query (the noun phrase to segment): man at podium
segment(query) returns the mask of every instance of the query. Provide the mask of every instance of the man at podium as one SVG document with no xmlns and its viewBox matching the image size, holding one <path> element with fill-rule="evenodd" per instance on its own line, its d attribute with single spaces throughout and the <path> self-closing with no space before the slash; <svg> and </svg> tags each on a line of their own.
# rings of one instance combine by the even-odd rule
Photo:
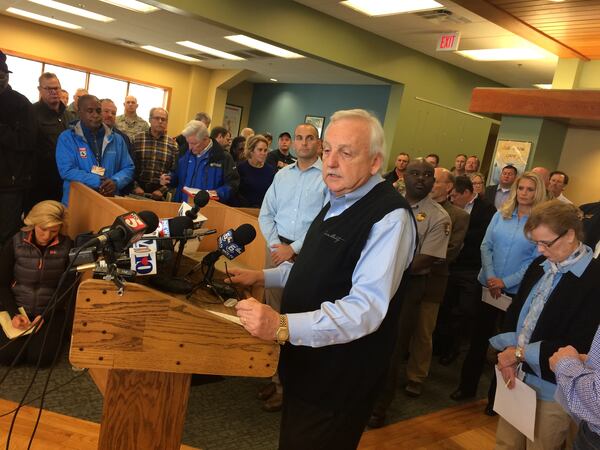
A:
<svg viewBox="0 0 600 450">
<path fill-rule="evenodd" d="M 329 200 L 309 228 L 302 249 L 294 263 L 285 262 L 276 268 L 260 271 L 230 269 L 232 282 L 245 285 L 262 284 L 266 287 L 284 287 L 281 314 L 252 298 L 239 302 L 236 308 L 242 324 L 252 335 L 267 340 L 277 340 L 282 346 L 279 367 L 284 393 L 279 449 L 335 448 L 340 449 L 356 448 L 386 374 L 394 344 L 406 270 L 411 263 L 415 248 L 416 229 L 409 205 L 379 173 L 385 157 L 384 132 L 378 119 L 366 111 L 357 109 L 335 112 L 325 133 L 322 174 L 329 191 Z"/>
</svg>

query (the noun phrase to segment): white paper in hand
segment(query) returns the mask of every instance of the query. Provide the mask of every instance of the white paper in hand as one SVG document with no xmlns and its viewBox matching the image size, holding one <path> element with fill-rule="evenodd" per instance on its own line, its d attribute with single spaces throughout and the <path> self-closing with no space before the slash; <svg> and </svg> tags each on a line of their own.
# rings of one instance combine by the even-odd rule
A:
<svg viewBox="0 0 600 450">
<path fill-rule="evenodd" d="M 488 288 L 482 287 L 482 301 L 491 305 L 503 311 L 506 311 L 512 302 L 511 298 L 504 294 L 501 294 L 499 298 L 495 299 L 491 294 Z"/>
<path fill-rule="evenodd" d="M 536 393 L 533 389 L 517 378 L 515 380 L 515 386 L 512 390 L 507 387 L 497 366 L 495 366 L 497 383 L 494 406 L 494 411 L 498 413 L 501 417 L 512 425 L 525 435 L 529 440 L 534 441 L 536 406 Z"/>
</svg>

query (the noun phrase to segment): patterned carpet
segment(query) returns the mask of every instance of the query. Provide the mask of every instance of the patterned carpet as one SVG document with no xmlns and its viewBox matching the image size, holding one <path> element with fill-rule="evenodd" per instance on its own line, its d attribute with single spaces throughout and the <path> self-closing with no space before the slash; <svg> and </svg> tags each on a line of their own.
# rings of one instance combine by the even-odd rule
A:
<svg viewBox="0 0 600 450">
<path fill-rule="evenodd" d="M 260 401 L 256 398 L 256 391 L 266 380 L 251 378 L 226 378 L 219 381 L 191 387 L 190 397 L 183 440 L 185 444 L 207 450 L 265 450 L 277 448 L 280 414 L 263 412 Z M 72 371 L 66 353 L 52 373 L 49 390 L 76 377 L 73 381 L 46 396 L 43 408 L 60 413 L 100 423 L 102 411 L 102 396 L 87 373 Z M 440 366 L 434 358 L 430 376 L 424 387 L 422 397 L 410 398 L 399 391 L 388 413 L 388 422 L 395 422 L 428 413 L 457 404 L 448 397 L 456 385 L 461 363 L 459 359 L 448 367 Z M 20 401 L 34 373 L 33 367 L 19 367 L 14 369 L 0 387 L 0 398 L 16 401 Z M 27 399 L 31 399 L 40 394 L 49 370 L 40 370 Z M 489 384 L 489 367 L 480 384 L 479 397 L 484 398 Z M 0 378 L 7 368 L 0 367 Z M 40 405 L 37 400 L 33 405 Z"/>
</svg>

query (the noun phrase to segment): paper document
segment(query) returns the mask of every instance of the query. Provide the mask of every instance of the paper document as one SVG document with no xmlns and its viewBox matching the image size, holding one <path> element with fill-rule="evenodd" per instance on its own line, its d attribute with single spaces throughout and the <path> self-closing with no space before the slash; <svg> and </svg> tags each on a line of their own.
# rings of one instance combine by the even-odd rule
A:
<svg viewBox="0 0 600 450">
<path fill-rule="evenodd" d="M 29 334 L 33 332 L 33 328 L 29 329 L 27 332 L 13 327 L 11 317 L 7 311 L 0 311 L 0 325 L 8 338 L 11 339 Z M 20 314 L 27 315 L 23 307 L 18 308 Z"/>
<path fill-rule="evenodd" d="M 516 377 L 515 382 L 515 386 L 512 390 L 507 387 L 497 366 L 495 367 L 497 383 L 494 406 L 493 409 L 508 422 L 516 428 L 530 440 L 534 441 L 535 420 L 536 412 L 536 392 L 522 381 Z"/>
<path fill-rule="evenodd" d="M 238 316 L 219 312 L 210 310 L 205 310 L 208 312 L 220 317 L 224 319 L 242 326 L 242 324 Z"/>
<path fill-rule="evenodd" d="M 482 301 L 491 305 L 503 311 L 506 311 L 512 302 L 512 299 L 508 296 L 502 293 L 498 299 L 494 298 L 491 294 L 488 288 L 484 287 L 482 289 Z"/>
</svg>

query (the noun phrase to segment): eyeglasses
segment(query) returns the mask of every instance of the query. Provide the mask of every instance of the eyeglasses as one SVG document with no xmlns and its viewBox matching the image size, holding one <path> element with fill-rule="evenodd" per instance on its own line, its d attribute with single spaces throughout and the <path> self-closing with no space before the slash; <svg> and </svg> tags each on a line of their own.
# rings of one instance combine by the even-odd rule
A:
<svg viewBox="0 0 600 450">
<path fill-rule="evenodd" d="M 550 241 L 535 241 L 531 240 L 531 242 L 537 246 L 542 246 L 548 248 L 552 247 L 554 244 L 568 232 L 568 230 L 566 230 L 563 232 L 558 236 L 554 239 Z"/>
<path fill-rule="evenodd" d="M 61 88 L 59 87 L 42 87 L 40 88 L 48 92 L 57 92 L 61 91 Z"/>
</svg>

